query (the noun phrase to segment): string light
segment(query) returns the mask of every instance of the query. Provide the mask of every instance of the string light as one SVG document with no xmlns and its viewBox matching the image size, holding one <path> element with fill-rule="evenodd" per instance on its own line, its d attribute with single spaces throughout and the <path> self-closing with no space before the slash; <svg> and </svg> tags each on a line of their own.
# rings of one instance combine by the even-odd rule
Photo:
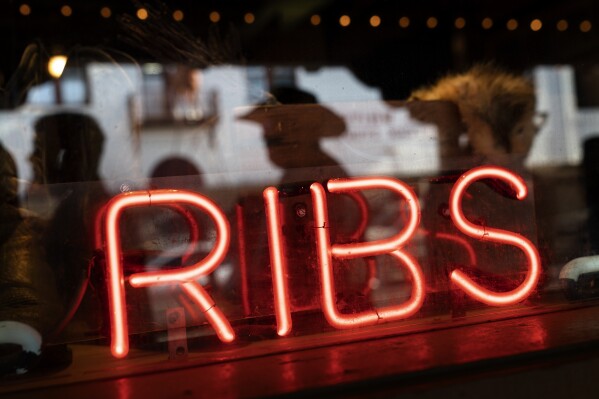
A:
<svg viewBox="0 0 599 399">
<path fill-rule="evenodd" d="M 19 8 L 19 13 L 20 11 L 21 15 L 26 16 L 30 15 L 31 11 L 31 7 L 27 4 L 22 4 Z"/>
<path fill-rule="evenodd" d="M 219 22 L 221 17 L 219 13 L 217 11 L 213 11 L 209 14 L 209 18 L 211 22 L 215 23 Z"/>
<path fill-rule="evenodd" d="M 350 17 L 346 15 L 342 15 L 339 20 L 339 22 L 342 27 L 346 27 L 350 25 L 351 21 Z"/>
<path fill-rule="evenodd" d="M 379 16 L 375 15 L 373 15 L 370 19 L 370 24 L 372 27 L 376 27 L 380 26 L 381 22 L 381 18 Z"/>
<path fill-rule="evenodd" d="M 540 30 L 542 28 L 542 24 L 541 20 L 537 19 L 535 19 L 531 21 L 530 25 L 530 29 L 535 32 Z"/>
<path fill-rule="evenodd" d="M 438 25 L 438 21 L 437 18 L 433 17 L 429 17 L 426 22 L 427 27 L 431 29 L 433 29 Z"/>
<path fill-rule="evenodd" d="M 173 19 L 178 22 L 182 21 L 184 17 L 184 13 L 180 10 L 175 10 L 173 13 Z"/>
<path fill-rule="evenodd" d="M 558 22 L 556 26 L 558 30 L 562 32 L 567 30 L 569 25 L 567 21 L 562 19 L 563 20 L 558 21 Z"/>
<path fill-rule="evenodd" d="M 101 16 L 104 18 L 110 18 L 112 14 L 111 9 L 108 7 L 103 7 L 100 11 Z"/>
<path fill-rule="evenodd" d="M 517 20 L 513 19 L 509 19 L 511 20 L 508 20 L 506 25 L 508 30 L 512 31 L 517 29 L 518 28 L 518 24 Z"/>
<path fill-rule="evenodd" d="M 592 25 L 590 21 L 586 20 L 581 22 L 579 27 L 581 32 L 585 33 L 590 31 L 592 27 Z"/>
<path fill-rule="evenodd" d="M 136 13 L 137 17 L 141 20 L 146 20 L 148 17 L 148 11 L 144 8 L 139 8 Z"/>
<path fill-rule="evenodd" d="M 493 25 L 493 21 L 491 18 L 487 17 L 483 19 L 481 24 L 484 30 L 485 29 L 490 29 Z"/>
<path fill-rule="evenodd" d="M 540 31 L 544 25 L 540 19 L 533 19 L 530 23 L 530 29 L 535 32 Z M 592 30 L 592 23 L 588 20 L 583 20 L 579 25 L 579 31 L 586 33 Z M 32 10 L 29 4 L 24 3 L 19 6 L 19 13 L 24 16 L 29 16 Z M 556 24 L 556 29 L 561 32 L 568 30 L 569 24 L 567 20 L 561 19 Z M 506 23 L 506 28 L 511 31 L 518 29 L 519 25 L 517 19 L 511 18 Z M 409 17 L 403 15 L 398 22 L 400 27 L 404 29 L 410 27 L 411 21 Z M 482 28 L 486 30 L 491 29 L 494 23 L 491 17 L 485 17 L 481 22 Z M 112 15 L 112 11 L 110 7 L 105 6 L 100 9 L 100 16 L 108 20 Z M 462 17 L 457 17 L 454 21 L 454 27 L 457 29 L 464 29 L 466 25 L 466 20 Z M 436 17 L 431 16 L 427 19 L 426 24 L 429 29 L 433 29 L 437 27 L 439 22 Z M 146 8 L 139 8 L 136 13 L 137 17 L 141 20 L 145 20 L 150 16 Z M 370 17 L 369 22 L 372 27 L 380 27 L 382 20 L 377 14 Z M 60 10 L 61 14 L 65 17 L 70 17 L 73 13 L 72 7 L 68 5 L 63 5 Z M 177 9 L 173 12 L 172 17 L 175 21 L 179 22 L 183 20 L 185 15 L 182 10 Z M 339 20 L 339 24 L 343 27 L 348 27 L 351 23 L 351 18 L 347 15 L 342 15 Z M 310 23 L 314 26 L 319 26 L 322 22 L 321 15 L 315 14 L 310 17 Z M 221 17 L 220 13 L 216 11 L 212 11 L 209 15 L 210 22 L 216 23 L 220 21 Z M 255 21 L 255 15 L 249 12 L 244 15 L 244 22 L 252 25 Z"/>
<path fill-rule="evenodd" d="M 255 21 L 255 17 L 254 14 L 250 13 L 246 13 L 244 16 L 244 20 L 247 24 L 251 24 Z"/>
<path fill-rule="evenodd" d="M 61 8 L 61 14 L 66 17 L 70 17 L 72 14 L 72 9 L 71 7 L 67 5 L 63 5 Z"/>
</svg>

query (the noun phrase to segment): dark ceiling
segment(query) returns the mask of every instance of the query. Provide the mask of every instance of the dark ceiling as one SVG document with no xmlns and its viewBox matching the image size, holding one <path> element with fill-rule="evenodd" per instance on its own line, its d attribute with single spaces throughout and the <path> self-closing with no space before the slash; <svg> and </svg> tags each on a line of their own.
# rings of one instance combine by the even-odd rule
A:
<svg viewBox="0 0 599 399">
<path fill-rule="evenodd" d="M 288 64 L 315 67 L 334 64 L 348 65 L 365 83 L 381 87 L 387 98 L 403 98 L 413 86 L 431 81 L 447 71 L 463 69 L 475 62 L 490 61 L 513 70 L 523 70 L 537 64 L 571 64 L 583 69 L 599 64 L 599 14 L 594 0 L 557 1 L 553 0 L 453 1 L 414 1 L 284 0 L 262 1 L 245 0 L 227 1 L 172 0 L 145 2 L 114 0 L 1 0 L 3 5 L 0 17 L 1 72 L 5 80 L 13 73 L 27 44 L 37 40 L 47 53 L 67 53 L 83 46 L 105 50 L 114 56 L 125 54 L 141 61 L 184 62 L 200 66 L 223 62 L 242 64 Z M 140 20 L 135 14 L 140 7 L 149 10 L 148 19 Z M 343 14 L 351 18 L 350 26 L 342 27 L 339 20 Z M 531 21 L 537 19 L 543 24 L 539 30 L 531 30 Z M 559 20 L 567 21 L 569 27 L 564 31 L 557 30 Z M 510 19 L 517 20 L 518 28 L 509 31 L 507 24 Z M 410 26 L 402 28 L 399 23 L 401 17 L 409 17 Z M 60 10 L 65 5 L 71 6 L 71 16 L 64 16 Z M 380 26 L 373 27 L 370 23 L 371 16 L 380 17 Z M 102 7 L 110 7 L 110 18 L 101 17 Z M 456 29 L 455 20 L 464 17 L 465 27 Z M 219 22 L 211 22 L 210 13 L 216 11 L 219 15 Z M 172 13 L 182 11 L 182 21 L 175 21 Z M 254 21 L 248 24 L 244 19 L 247 13 L 253 13 Z M 311 24 L 313 14 L 321 17 L 318 25 Z M 484 18 L 492 19 L 492 26 L 482 27 Z M 29 6 L 29 15 L 22 15 L 23 3 Z M 590 24 L 590 31 L 580 25 L 585 21 Z"/>
</svg>

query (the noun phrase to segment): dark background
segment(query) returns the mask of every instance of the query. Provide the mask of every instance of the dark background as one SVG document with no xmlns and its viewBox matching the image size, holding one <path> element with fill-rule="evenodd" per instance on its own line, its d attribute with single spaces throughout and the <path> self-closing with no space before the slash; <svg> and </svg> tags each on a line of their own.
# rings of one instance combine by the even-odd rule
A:
<svg viewBox="0 0 599 399">
<path fill-rule="evenodd" d="M 524 0 L 478 1 L 474 0 L 400 1 L 295 0 L 259 1 L 254 0 L 216 1 L 178 0 L 143 2 L 128 0 L 0 0 L 0 45 L 3 53 L 0 59 L 0 82 L 8 80 L 14 71 L 26 45 L 37 40 L 48 54 L 69 52 L 74 48 L 84 46 L 121 51 L 139 61 L 182 62 L 203 66 L 221 62 L 250 65 L 302 65 L 315 68 L 324 65 L 348 65 L 364 83 L 380 87 L 386 99 L 403 99 L 414 88 L 433 81 L 449 71 L 460 71 L 477 62 L 490 61 L 517 73 L 539 64 L 571 64 L 576 70 L 580 106 L 599 106 L 599 9 L 594 0 Z M 140 6 L 150 9 L 150 17 L 143 22 L 134 15 Z M 530 22 L 538 17 L 544 25 L 538 32 L 530 30 Z M 514 32 L 506 29 L 506 22 L 513 17 L 520 24 Z M 344 14 L 352 17 L 349 27 L 340 27 L 339 18 Z M 581 32 L 579 25 L 584 19 L 590 21 L 593 28 L 588 32 Z M 569 28 L 562 33 L 555 25 L 560 19 L 568 20 Z M 61 16 L 60 8 L 66 3 L 73 9 L 70 17 Z M 457 17 L 465 17 L 466 27 L 457 30 L 453 23 Z M 439 24 L 433 29 L 426 27 L 426 19 L 432 16 L 437 18 Z M 404 29 L 397 24 L 401 16 L 410 17 L 410 26 Z M 381 25 L 375 28 L 368 23 L 373 14 L 381 17 Z M 181 22 L 173 21 L 173 10 L 182 10 L 185 16 Z M 24 2 L 30 6 L 31 14 L 22 16 L 18 9 Z M 494 20 L 491 29 L 482 29 L 481 22 L 486 17 Z M 112 10 L 111 18 L 102 18 L 100 9 L 107 6 Z M 321 22 L 317 27 L 310 24 L 310 16 L 320 14 Z M 219 11 L 220 21 L 214 23 L 208 18 L 211 11 Z M 244 23 L 244 14 L 252 12 L 256 20 L 251 24 Z"/>
</svg>

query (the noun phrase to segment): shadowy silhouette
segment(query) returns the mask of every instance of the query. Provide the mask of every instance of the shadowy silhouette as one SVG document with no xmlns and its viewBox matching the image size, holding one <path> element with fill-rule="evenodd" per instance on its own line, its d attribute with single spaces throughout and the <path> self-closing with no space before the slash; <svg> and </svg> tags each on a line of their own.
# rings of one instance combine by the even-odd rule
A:
<svg viewBox="0 0 599 399">
<path fill-rule="evenodd" d="M 258 123 L 262 126 L 264 139 L 271 162 L 284 170 L 278 186 L 285 256 L 287 260 L 291 303 L 294 311 L 319 308 L 319 277 L 315 243 L 313 208 L 309 185 L 317 181 L 325 186 L 329 179 L 347 177 L 347 173 L 337 160 L 323 150 L 320 143 L 321 138 L 341 136 L 346 130 L 345 121 L 329 109 L 317 103 L 316 98 L 311 94 L 294 87 L 279 87 L 271 90 L 271 97 L 267 103 L 258 106 L 240 118 Z M 247 264 L 250 294 L 245 300 L 250 303 L 245 307 L 255 314 L 267 314 L 272 311 L 266 304 L 271 302 L 263 296 L 272 297 L 267 286 L 273 284 L 261 276 L 268 276 L 268 270 L 263 270 L 270 262 L 268 255 L 268 244 L 264 236 L 264 204 L 261 198 L 245 197 L 240 202 L 240 213 L 244 229 L 240 234 L 242 263 Z M 335 273 L 338 304 L 343 311 L 359 311 L 370 306 L 362 293 L 365 279 L 364 268 L 349 266 L 350 262 L 335 260 Z M 345 195 L 327 195 L 331 238 L 331 242 L 347 242 L 357 223 L 355 203 Z"/>
<path fill-rule="evenodd" d="M 34 173 L 34 181 L 29 190 L 30 201 L 44 201 L 55 206 L 46 225 L 43 240 L 47 261 L 51 266 L 56 277 L 62 301 L 67 310 L 67 314 L 54 333 L 59 333 L 67 324 L 80 304 L 90 279 L 91 270 L 95 255 L 94 240 L 96 215 L 109 198 L 100 179 L 98 171 L 103 147 L 104 135 L 96 121 L 88 115 L 72 112 L 61 112 L 40 117 L 35 124 L 34 150 L 30 157 Z M 101 322 L 99 312 L 86 312 L 90 322 L 97 325 Z M 103 276 L 99 270 L 95 272 L 94 281 L 102 281 Z"/>
</svg>

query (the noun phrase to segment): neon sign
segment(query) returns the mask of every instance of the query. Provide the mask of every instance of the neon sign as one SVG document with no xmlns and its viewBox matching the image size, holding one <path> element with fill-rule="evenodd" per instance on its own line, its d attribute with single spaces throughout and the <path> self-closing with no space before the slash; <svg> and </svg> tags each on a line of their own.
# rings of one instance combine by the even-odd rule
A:
<svg viewBox="0 0 599 399">
<path fill-rule="evenodd" d="M 129 276 L 129 283 L 134 287 L 143 287 L 168 284 L 180 284 L 183 289 L 202 310 L 208 320 L 214 327 L 219 338 L 226 342 L 234 341 L 235 335 L 229 323 L 207 292 L 195 280 L 214 271 L 225 257 L 230 241 L 230 228 L 226 217 L 217 205 L 207 198 L 196 193 L 171 190 L 155 190 L 140 192 L 130 192 L 115 196 L 107 205 L 105 211 L 106 260 L 108 271 L 109 302 L 111 330 L 111 352 L 116 357 L 125 357 L 129 351 L 128 339 L 127 316 L 125 301 L 124 280 L 122 262 L 122 255 L 118 222 L 121 215 L 125 209 L 138 206 L 184 204 L 195 206 L 210 216 L 216 227 L 216 242 L 211 252 L 201 261 L 191 266 L 183 267 L 177 270 L 137 273 Z"/>
<path fill-rule="evenodd" d="M 318 267 L 320 279 L 320 305 L 328 324 L 337 329 L 355 328 L 409 318 L 421 310 L 426 294 L 424 273 L 415 258 L 406 251 L 405 247 L 414 236 L 420 224 L 420 209 L 418 197 L 408 185 L 397 179 L 385 177 L 364 177 L 358 178 L 330 179 L 325 186 L 331 195 L 341 194 L 349 196 L 357 205 L 361 218 L 357 228 L 350 236 L 351 243 L 331 243 L 330 226 L 326 190 L 320 183 L 313 183 L 310 187 L 312 202 Z M 96 235 L 105 240 L 105 245 L 111 332 L 111 353 L 118 358 L 126 356 L 129 350 L 124 276 L 119 226 L 119 219 L 125 210 L 132 207 L 156 205 L 165 206 L 184 216 L 190 229 L 191 242 L 182 259 L 183 264 L 187 263 L 199 236 L 199 228 L 183 205 L 195 207 L 207 215 L 215 226 L 216 240 L 211 250 L 205 258 L 194 264 L 170 270 L 135 273 L 127 278 L 130 285 L 137 288 L 159 285 L 179 285 L 191 301 L 201 310 L 221 341 L 228 342 L 235 340 L 235 333 L 228 320 L 208 293 L 196 280 L 214 272 L 226 256 L 231 238 L 229 222 L 217 204 L 203 195 L 188 191 L 166 190 L 152 190 L 119 194 L 108 203 L 97 220 L 103 220 L 104 233 L 96 231 Z M 462 175 L 454 185 L 449 198 L 451 220 L 461 233 L 477 240 L 515 246 L 524 252 L 527 262 L 527 275 L 517 288 L 507 292 L 495 292 L 478 284 L 462 271 L 455 269 L 450 274 L 451 282 L 473 299 L 490 306 L 509 306 L 525 300 L 536 287 L 540 274 L 540 259 L 536 247 L 526 238 L 516 233 L 475 224 L 467 219 L 462 208 L 462 199 L 468 187 L 477 180 L 493 178 L 505 181 L 515 189 L 517 199 L 522 200 L 528 195 L 526 185 L 520 177 L 507 169 L 487 166 L 472 169 Z M 366 258 L 371 279 L 375 271 L 371 258 L 383 255 L 392 257 L 399 266 L 406 269 L 411 281 L 411 296 L 402 303 L 350 314 L 341 313 L 336 305 L 333 259 L 347 259 Z M 263 192 L 277 331 L 278 336 L 286 336 L 293 330 L 287 271 L 287 263 L 280 215 L 281 209 L 278 189 L 269 186 Z M 360 241 L 367 227 L 368 207 L 362 192 L 374 189 L 390 191 L 407 204 L 408 214 L 405 226 L 398 232 L 390 237 L 372 241 Z M 464 247 L 472 264 L 476 263 L 476 255 L 473 249 L 463 238 L 436 232 L 435 237 L 456 242 Z M 244 296 L 244 310 L 247 315 L 249 306 Z M 248 270 L 241 270 L 242 280 Z M 240 269 L 248 267 L 240 262 Z M 186 307 L 192 306 L 185 300 Z"/>
<path fill-rule="evenodd" d="M 462 211 L 461 200 L 467 188 L 474 182 L 481 179 L 490 178 L 501 179 L 511 184 L 516 190 L 516 199 L 523 200 L 527 194 L 527 188 L 524 182 L 520 177 L 508 170 L 497 167 L 479 167 L 471 170 L 463 174 L 455 184 L 450 195 L 450 214 L 453 222 L 460 231 L 473 238 L 481 240 L 516 246 L 525 253 L 529 265 L 526 277 L 519 287 L 509 292 L 497 293 L 480 286 L 471 280 L 466 274 L 459 270 L 454 270 L 450 276 L 452 281 L 474 299 L 491 306 L 511 305 L 522 301 L 528 296 L 537 284 L 540 274 L 540 258 L 537 250 L 531 242 L 518 234 L 498 229 L 473 224 L 466 218 Z"/>
</svg>

